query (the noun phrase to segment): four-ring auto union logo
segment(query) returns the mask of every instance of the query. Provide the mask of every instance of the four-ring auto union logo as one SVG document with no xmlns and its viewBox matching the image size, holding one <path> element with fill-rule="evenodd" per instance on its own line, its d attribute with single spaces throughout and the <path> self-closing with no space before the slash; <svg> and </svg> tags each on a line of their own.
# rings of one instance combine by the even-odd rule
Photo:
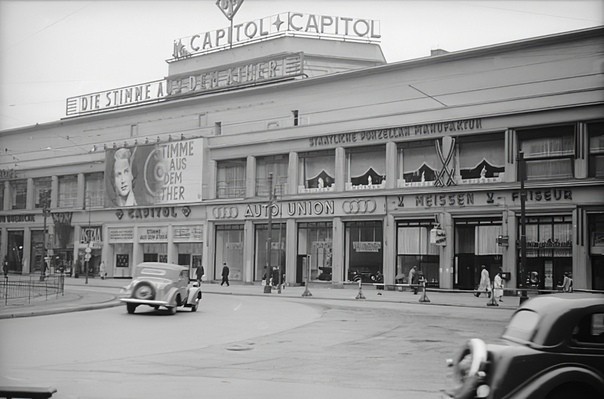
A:
<svg viewBox="0 0 604 399">
<path fill-rule="evenodd" d="M 235 206 L 222 206 L 220 207 L 215 207 L 212 211 L 214 218 L 219 219 L 236 219 L 238 216 L 238 208 Z"/>
<path fill-rule="evenodd" d="M 344 213 L 349 214 L 360 214 L 373 213 L 377 209 L 377 205 L 375 200 L 371 199 L 356 199 L 352 200 L 347 200 L 342 203 L 342 209 Z"/>
</svg>

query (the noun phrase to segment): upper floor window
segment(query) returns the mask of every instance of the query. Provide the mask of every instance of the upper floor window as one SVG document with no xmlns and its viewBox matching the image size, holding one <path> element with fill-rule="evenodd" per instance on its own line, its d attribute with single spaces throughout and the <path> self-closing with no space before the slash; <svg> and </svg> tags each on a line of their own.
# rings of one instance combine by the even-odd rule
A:
<svg viewBox="0 0 604 399">
<path fill-rule="evenodd" d="M 589 144 L 589 177 L 604 177 L 604 122 L 589 124 L 588 123 Z"/>
<path fill-rule="evenodd" d="M 104 176 L 103 172 L 96 172 L 98 173 L 85 174 L 85 207 L 86 209 L 94 207 L 102 207 L 104 198 Z"/>
<path fill-rule="evenodd" d="M 217 166 L 216 193 L 218 198 L 241 198 L 245 197 L 246 191 L 246 159 L 237 159 L 239 160 L 218 161 Z"/>
<path fill-rule="evenodd" d="M 41 178 L 37 178 L 33 180 L 34 190 L 34 198 L 35 208 L 44 208 L 44 201 L 47 200 L 48 202 L 47 206 L 50 207 L 50 197 L 52 185 L 51 177 L 43 177 Z"/>
<path fill-rule="evenodd" d="M 561 179 L 574 177 L 575 134 L 575 125 L 567 125 L 565 126 L 545 127 L 541 128 L 521 130 L 518 131 L 520 150 L 524 152 L 526 180 L 551 179 Z"/>
<path fill-rule="evenodd" d="M 65 176 L 59 176 L 58 181 L 58 208 L 74 208 L 77 204 L 77 184 L 78 184 L 76 175 L 69 175 Z"/>
<path fill-rule="evenodd" d="M 499 182 L 502 178 L 505 170 L 505 141 L 503 133 L 499 134 L 485 135 L 476 136 L 460 137 L 457 140 L 459 179 L 461 183 Z"/>
<path fill-rule="evenodd" d="M 298 174 L 298 192 L 308 191 L 310 192 L 317 191 L 332 191 L 335 183 L 335 151 L 331 150 L 321 151 L 303 153 L 299 153 Z"/>
<path fill-rule="evenodd" d="M 10 185 L 11 203 L 10 205 L 11 209 L 26 209 L 27 187 L 27 182 L 26 178 L 21 180 L 14 180 L 10 181 Z"/>
<path fill-rule="evenodd" d="M 386 153 L 384 145 L 366 148 L 356 148 L 348 149 L 346 155 L 347 189 L 362 188 L 367 188 L 382 187 L 386 179 Z"/>
<path fill-rule="evenodd" d="M 284 193 L 284 188 L 287 182 L 288 168 L 288 155 L 279 155 L 277 156 L 258 157 L 256 163 L 256 195 L 268 197 L 269 195 L 269 175 L 272 175 L 272 184 L 275 194 L 279 196 Z"/>
<path fill-rule="evenodd" d="M 435 145 L 433 140 L 426 140 L 424 141 L 408 142 L 399 144 L 398 151 L 399 180 L 396 185 L 400 187 L 422 185 L 433 185 L 437 174 L 440 163 L 437 156 Z"/>
</svg>

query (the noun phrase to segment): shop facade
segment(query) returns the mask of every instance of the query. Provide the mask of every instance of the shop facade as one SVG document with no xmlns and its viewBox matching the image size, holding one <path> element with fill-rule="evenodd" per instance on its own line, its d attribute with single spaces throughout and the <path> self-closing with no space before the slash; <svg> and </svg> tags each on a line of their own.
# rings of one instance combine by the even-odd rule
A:
<svg viewBox="0 0 604 399">
<path fill-rule="evenodd" d="M 167 80 L 141 86 L 158 95 L 152 101 L 99 110 L 83 107 L 85 96 L 69 99 L 71 117 L 59 122 L 0 133 L 8 148 L 24 147 L 22 134 L 38 137 L 43 145 L 59 134 L 75 137 L 104 137 L 68 148 L 71 153 L 49 159 L 30 154 L 16 166 L 3 159 L 0 251 L 12 274 L 41 272 L 45 251 L 74 272 L 98 274 L 102 266 L 110 278 L 131 278 L 134 265 L 144 261 L 177 263 L 190 267 L 192 277 L 196 268 L 203 264 L 208 280 L 219 279 L 223 263 L 229 265 L 232 281 L 255 285 L 268 274 L 295 286 L 310 281 L 338 286 L 355 282 L 406 283 L 409 270 L 415 265 L 431 287 L 475 289 L 482 264 L 494 275 L 500 269 L 507 273 L 507 287 L 556 289 L 565 273 L 572 273 L 576 289 L 603 290 L 604 131 L 601 71 L 594 68 L 597 51 L 602 45 L 602 28 L 596 28 L 392 64 L 376 56 L 376 43 L 350 43 L 282 37 L 231 49 L 227 58 L 219 52 L 172 59 Z M 257 69 L 272 67 L 272 74 L 256 73 L 254 82 L 225 78 L 245 69 L 221 64 L 249 51 Z M 373 55 L 373 61 L 351 56 L 349 65 L 329 53 L 342 45 Z M 519 235 L 526 229 L 526 257 L 523 265 Z M 289 55 L 276 54 L 283 44 L 296 51 Z M 209 67 L 200 70 L 198 57 L 208 57 Z M 526 61 L 538 50 L 541 62 Z M 574 56 L 560 56 L 562 45 Z M 526 174 L 520 176 L 520 152 Z M 526 195 L 526 206 L 522 215 L 521 197 Z M 49 207 L 40 199 L 50 194 Z M 339 72 L 318 76 L 320 70 Z M 211 73 L 221 78 L 208 83 Z M 82 154 L 83 145 L 95 149 Z"/>
</svg>

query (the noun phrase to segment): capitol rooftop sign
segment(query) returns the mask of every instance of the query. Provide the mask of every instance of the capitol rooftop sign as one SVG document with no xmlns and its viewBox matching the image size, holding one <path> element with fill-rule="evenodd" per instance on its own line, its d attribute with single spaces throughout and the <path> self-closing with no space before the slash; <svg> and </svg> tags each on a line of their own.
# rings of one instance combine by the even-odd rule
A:
<svg viewBox="0 0 604 399">
<path fill-rule="evenodd" d="M 235 46 L 276 37 L 287 36 L 300 36 L 339 40 L 370 42 L 378 42 L 381 37 L 379 21 L 347 17 L 331 16 L 293 12 L 286 12 L 248 22 L 236 24 L 226 28 L 205 32 L 174 40 L 173 53 L 173 61 L 192 56 L 225 49 Z"/>
</svg>

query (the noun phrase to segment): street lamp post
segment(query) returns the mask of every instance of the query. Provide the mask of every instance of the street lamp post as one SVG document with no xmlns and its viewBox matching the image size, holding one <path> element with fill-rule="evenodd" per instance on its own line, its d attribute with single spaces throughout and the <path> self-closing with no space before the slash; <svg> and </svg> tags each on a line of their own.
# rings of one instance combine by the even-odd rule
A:
<svg viewBox="0 0 604 399">
<path fill-rule="evenodd" d="M 43 209 L 43 256 L 42 269 L 40 279 L 40 281 L 44 281 L 45 278 L 46 268 L 50 266 L 46 264 L 50 259 L 47 252 L 47 218 L 50 214 L 49 199 L 49 190 L 45 190 L 40 193 Z"/>
<path fill-rule="evenodd" d="M 520 267 L 518 271 L 518 278 L 521 279 L 524 277 L 524 270 L 526 266 L 526 195 L 525 184 L 526 172 L 525 170 L 526 166 L 523 153 L 521 150 L 518 154 L 518 162 L 520 186 L 521 221 L 520 222 L 521 227 L 520 234 Z M 528 299 L 526 289 L 521 291 L 520 304 L 525 300 Z"/>
<path fill-rule="evenodd" d="M 271 172 L 268 177 L 269 193 L 269 201 L 267 209 L 268 211 L 268 229 L 266 249 L 266 265 L 265 267 L 266 271 L 265 280 L 264 293 L 271 293 L 270 276 L 272 273 L 271 263 L 272 237 L 272 208 L 274 199 L 273 196 L 273 176 Z"/>
</svg>

